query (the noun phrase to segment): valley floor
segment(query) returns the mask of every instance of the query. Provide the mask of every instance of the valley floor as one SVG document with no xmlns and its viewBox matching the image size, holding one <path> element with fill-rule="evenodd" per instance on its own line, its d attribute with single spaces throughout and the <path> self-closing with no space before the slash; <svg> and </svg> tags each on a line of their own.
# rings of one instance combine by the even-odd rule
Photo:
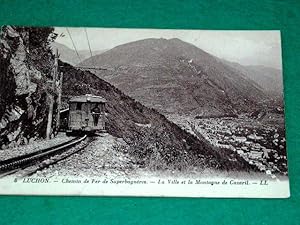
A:
<svg viewBox="0 0 300 225">
<path fill-rule="evenodd" d="M 168 118 L 189 132 L 196 136 L 201 135 L 214 146 L 236 152 L 251 164 L 257 166 L 259 170 L 269 175 L 278 174 L 287 175 L 287 168 L 286 145 L 283 115 L 271 114 L 260 120 L 251 118 L 245 115 L 242 115 L 237 118 L 226 117 L 220 118 L 203 118 L 195 119 L 195 117 L 187 116 L 169 115 Z"/>
</svg>

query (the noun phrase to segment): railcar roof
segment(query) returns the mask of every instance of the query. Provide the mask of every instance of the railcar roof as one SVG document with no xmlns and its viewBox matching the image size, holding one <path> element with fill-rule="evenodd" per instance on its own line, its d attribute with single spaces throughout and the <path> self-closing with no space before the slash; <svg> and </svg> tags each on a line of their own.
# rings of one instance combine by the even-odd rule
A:
<svg viewBox="0 0 300 225">
<path fill-rule="evenodd" d="M 92 95 L 88 94 L 84 95 L 82 95 L 73 97 L 68 101 L 71 102 L 91 102 L 104 103 L 108 102 L 103 97 L 99 96 Z"/>
</svg>

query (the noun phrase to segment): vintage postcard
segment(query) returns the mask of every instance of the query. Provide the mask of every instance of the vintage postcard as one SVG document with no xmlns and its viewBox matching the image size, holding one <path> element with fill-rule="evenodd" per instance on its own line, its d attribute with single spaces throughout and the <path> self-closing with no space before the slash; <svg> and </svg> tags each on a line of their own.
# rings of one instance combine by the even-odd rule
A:
<svg viewBox="0 0 300 225">
<path fill-rule="evenodd" d="M 0 40 L 0 194 L 19 195 L 69 195 L 218 197 L 267 198 L 285 198 L 290 197 L 285 134 L 281 42 L 280 31 L 239 31 L 91 28 L 51 27 L 19 27 L 6 25 L 1 27 Z"/>
</svg>

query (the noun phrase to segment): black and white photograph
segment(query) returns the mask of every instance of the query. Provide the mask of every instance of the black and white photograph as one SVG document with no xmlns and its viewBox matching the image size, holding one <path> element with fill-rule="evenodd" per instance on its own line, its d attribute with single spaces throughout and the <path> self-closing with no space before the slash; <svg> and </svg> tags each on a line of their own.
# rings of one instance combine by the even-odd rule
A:
<svg viewBox="0 0 300 225">
<path fill-rule="evenodd" d="M 33 27 L 7 25 L 1 27 L 0 36 L 0 194 L 19 195 L 147 196 L 183 197 L 285 198 L 290 197 L 285 127 L 281 38 L 280 30 L 201 30 L 59 27 Z"/>
</svg>

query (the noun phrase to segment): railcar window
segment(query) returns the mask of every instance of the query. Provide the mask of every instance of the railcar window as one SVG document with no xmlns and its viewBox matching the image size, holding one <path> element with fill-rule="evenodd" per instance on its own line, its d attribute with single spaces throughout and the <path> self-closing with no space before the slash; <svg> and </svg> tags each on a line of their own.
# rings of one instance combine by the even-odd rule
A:
<svg viewBox="0 0 300 225">
<path fill-rule="evenodd" d="M 82 103 L 78 102 L 76 106 L 76 110 L 81 110 L 82 108 Z"/>
</svg>

